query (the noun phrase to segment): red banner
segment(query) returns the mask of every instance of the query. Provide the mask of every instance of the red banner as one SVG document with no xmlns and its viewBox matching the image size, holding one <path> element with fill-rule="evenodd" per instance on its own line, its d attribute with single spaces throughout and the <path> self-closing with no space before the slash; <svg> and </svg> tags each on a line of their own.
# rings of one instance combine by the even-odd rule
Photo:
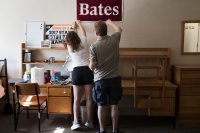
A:
<svg viewBox="0 0 200 133">
<path fill-rule="evenodd" d="M 111 19 L 113 21 L 122 21 L 122 0 L 77 0 L 77 19 L 83 21 L 94 21 L 101 20 L 106 21 L 104 20 Z"/>
</svg>

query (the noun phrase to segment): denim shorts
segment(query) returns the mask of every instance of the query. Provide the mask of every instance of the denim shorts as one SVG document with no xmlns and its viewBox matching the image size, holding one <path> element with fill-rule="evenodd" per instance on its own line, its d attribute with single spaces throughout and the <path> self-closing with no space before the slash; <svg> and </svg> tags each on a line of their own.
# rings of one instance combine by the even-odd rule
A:
<svg viewBox="0 0 200 133">
<path fill-rule="evenodd" d="M 75 67 L 72 72 L 72 84 L 75 85 L 83 85 L 92 84 L 93 82 L 94 75 L 93 74 L 93 70 L 92 72 L 88 66 L 81 66 L 79 67 Z"/>
<path fill-rule="evenodd" d="M 121 78 L 122 77 L 116 77 L 114 78 L 104 79 L 97 81 L 94 83 L 93 94 L 93 98 L 96 103 L 100 106 L 113 105 L 117 105 L 120 100 L 121 100 L 122 96 Z"/>
</svg>

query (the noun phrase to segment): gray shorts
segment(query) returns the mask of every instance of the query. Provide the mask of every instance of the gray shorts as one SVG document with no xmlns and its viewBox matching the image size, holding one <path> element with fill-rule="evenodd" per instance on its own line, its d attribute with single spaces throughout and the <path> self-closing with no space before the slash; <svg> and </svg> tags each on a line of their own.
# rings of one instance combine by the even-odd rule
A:
<svg viewBox="0 0 200 133">
<path fill-rule="evenodd" d="M 100 106 L 104 106 L 109 104 L 110 105 L 117 105 L 120 100 L 121 100 L 122 96 L 121 78 L 122 77 L 116 77 L 114 78 L 104 79 L 97 81 L 94 83 L 93 94 L 93 98 L 96 103 Z"/>
</svg>

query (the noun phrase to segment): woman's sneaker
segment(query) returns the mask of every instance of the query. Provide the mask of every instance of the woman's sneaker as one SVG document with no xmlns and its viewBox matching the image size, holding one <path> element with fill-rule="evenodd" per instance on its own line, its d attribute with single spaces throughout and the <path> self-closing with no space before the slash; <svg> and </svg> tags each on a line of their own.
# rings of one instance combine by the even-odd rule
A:
<svg viewBox="0 0 200 133">
<path fill-rule="evenodd" d="M 90 122 L 86 122 L 85 125 L 87 128 L 94 128 L 93 124 Z"/>
<path fill-rule="evenodd" d="M 79 123 L 77 122 L 73 122 L 73 125 L 71 126 L 71 130 L 75 130 L 80 128 L 81 127 Z"/>
<path fill-rule="evenodd" d="M 101 130 L 97 131 L 97 133 L 106 133 L 106 131 L 99 131 Z"/>
</svg>

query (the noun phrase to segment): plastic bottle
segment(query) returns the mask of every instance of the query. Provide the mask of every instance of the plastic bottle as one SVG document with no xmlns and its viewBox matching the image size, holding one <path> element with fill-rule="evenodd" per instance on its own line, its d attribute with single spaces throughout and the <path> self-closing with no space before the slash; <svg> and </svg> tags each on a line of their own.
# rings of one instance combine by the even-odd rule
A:
<svg viewBox="0 0 200 133">
<path fill-rule="evenodd" d="M 31 72 L 29 71 L 25 71 L 24 75 L 23 76 L 23 80 L 26 82 L 30 82 L 31 80 Z"/>
<path fill-rule="evenodd" d="M 55 81 L 55 72 L 52 68 L 51 73 L 51 81 Z"/>
<path fill-rule="evenodd" d="M 27 81 L 26 71 L 23 76 L 23 79 L 26 83 Z"/>
<path fill-rule="evenodd" d="M 27 81 L 27 82 L 31 82 L 31 71 L 26 71 Z"/>
</svg>

